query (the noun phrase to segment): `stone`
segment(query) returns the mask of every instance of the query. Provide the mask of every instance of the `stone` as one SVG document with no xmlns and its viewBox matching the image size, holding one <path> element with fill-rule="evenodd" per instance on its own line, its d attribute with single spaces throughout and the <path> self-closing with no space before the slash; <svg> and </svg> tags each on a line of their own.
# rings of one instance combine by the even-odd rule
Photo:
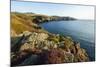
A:
<svg viewBox="0 0 100 67">
<path fill-rule="evenodd" d="M 65 51 L 61 49 L 51 49 L 49 52 L 48 59 L 48 63 L 50 63 L 57 64 L 55 63 L 59 64 L 57 63 L 63 63 L 68 62 L 66 63 L 70 62 L 73 62 L 74 58 L 74 55 L 68 52 L 68 53 Z"/>
</svg>

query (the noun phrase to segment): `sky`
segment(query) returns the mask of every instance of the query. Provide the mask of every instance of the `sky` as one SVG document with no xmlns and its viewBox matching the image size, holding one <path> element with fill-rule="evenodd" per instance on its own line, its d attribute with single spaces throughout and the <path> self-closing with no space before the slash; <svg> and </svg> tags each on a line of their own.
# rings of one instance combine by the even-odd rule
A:
<svg viewBox="0 0 100 67">
<path fill-rule="evenodd" d="M 82 5 L 78 5 L 64 4 L 46 3 L 40 2 L 42 3 L 38 2 L 28 2 L 22 1 L 24 2 L 20 1 L 11 1 L 11 12 L 16 12 L 14 11 L 19 12 L 30 12 L 39 14 L 43 14 L 53 16 L 51 15 L 62 16 L 68 16 L 80 19 L 90 19 L 94 20 L 94 16 L 95 14 L 94 15 L 95 11 L 94 13 L 95 9 L 94 6 L 88 6 Z"/>
</svg>

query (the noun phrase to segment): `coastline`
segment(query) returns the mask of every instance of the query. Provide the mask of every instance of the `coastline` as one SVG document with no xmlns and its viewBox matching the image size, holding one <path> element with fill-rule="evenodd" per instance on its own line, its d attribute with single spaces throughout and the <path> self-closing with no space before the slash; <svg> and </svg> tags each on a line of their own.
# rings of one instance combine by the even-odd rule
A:
<svg viewBox="0 0 100 67">
<path fill-rule="evenodd" d="M 33 65 L 40 64 L 53 64 L 64 63 L 81 62 L 85 62 L 89 61 L 89 58 L 87 53 L 86 50 L 80 47 L 80 43 L 79 42 L 75 42 L 71 37 L 67 36 L 66 37 L 59 34 L 54 34 L 50 33 L 42 28 L 43 27 L 41 27 L 37 24 L 42 22 L 39 21 L 47 21 L 49 20 L 45 19 L 44 20 L 40 18 L 41 19 L 35 18 L 33 21 L 32 17 L 30 17 L 24 14 L 13 14 L 12 16 L 11 14 L 12 23 L 11 21 L 12 27 L 11 25 L 11 30 L 13 30 L 13 32 L 18 32 L 18 35 L 17 33 L 13 34 L 12 33 L 10 34 L 14 36 L 11 36 L 12 41 L 11 39 L 11 45 L 14 45 L 11 48 L 11 60 L 12 60 L 11 62 L 12 66 L 21 65 L 25 65 L 25 64 L 29 65 L 33 63 L 31 62 L 34 62 Z M 37 62 L 33 60 L 29 63 L 25 61 L 31 57 L 38 61 Z M 19 27 L 21 31 L 17 30 L 17 25 L 19 30 Z M 41 62 L 41 60 L 45 59 L 45 61 L 43 62 Z M 21 28 L 19 26 L 20 23 Z M 58 58 L 59 53 L 60 55 Z M 32 57 L 35 56 L 36 58 Z M 32 30 L 30 29 L 31 27 L 32 29 Z M 16 27 L 14 27 L 15 25 Z M 68 20 L 68 17 L 67 18 Z M 43 58 L 44 57 L 46 58 Z"/>
</svg>

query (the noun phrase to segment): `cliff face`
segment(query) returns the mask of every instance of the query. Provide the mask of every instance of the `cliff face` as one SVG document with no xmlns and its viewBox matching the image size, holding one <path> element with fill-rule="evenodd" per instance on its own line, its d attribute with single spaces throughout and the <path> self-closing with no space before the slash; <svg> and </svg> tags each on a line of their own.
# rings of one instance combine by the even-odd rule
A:
<svg viewBox="0 0 100 67">
<path fill-rule="evenodd" d="M 58 34 L 58 35 L 50 33 L 46 31 L 40 27 L 36 23 L 36 21 L 41 21 L 39 20 L 35 20 L 33 23 L 32 19 L 34 18 L 29 16 L 30 15 L 22 14 L 17 14 L 19 15 L 13 14 L 13 17 L 11 14 L 12 23 L 11 21 L 12 26 L 11 24 L 11 30 L 14 30 L 12 31 L 11 32 L 11 36 L 12 34 L 11 39 L 11 64 L 12 66 L 27 65 L 33 65 L 46 64 L 50 64 L 65 63 L 80 62 L 89 61 L 88 55 L 87 54 L 85 50 L 86 49 L 80 48 L 80 43 L 78 42 L 74 42 L 74 41 L 71 37 L 65 36 L 67 37 Z M 28 15 L 30 18 L 28 19 Z M 21 25 L 16 25 L 18 24 L 19 24 Z M 15 28 L 18 27 L 18 29 Z M 19 20 L 20 18 L 20 22 Z M 15 25 L 13 25 L 14 23 Z M 20 33 L 19 31 L 20 29 Z"/>
</svg>

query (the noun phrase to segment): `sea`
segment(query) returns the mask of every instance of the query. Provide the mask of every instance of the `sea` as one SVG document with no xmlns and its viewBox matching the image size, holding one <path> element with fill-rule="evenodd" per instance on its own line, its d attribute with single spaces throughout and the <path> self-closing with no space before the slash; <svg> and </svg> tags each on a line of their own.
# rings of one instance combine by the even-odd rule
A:
<svg viewBox="0 0 100 67">
<path fill-rule="evenodd" d="M 59 34 L 64 36 L 68 36 L 73 37 L 71 38 L 75 41 L 81 42 L 80 43 L 81 48 L 87 49 L 86 50 L 89 56 L 90 61 L 95 61 L 95 36 L 96 30 L 95 32 L 96 26 L 95 28 L 96 25 L 95 20 L 71 20 L 73 21 L 69 20 L 71 21 L 54 21 L 46 22 L 39 25 L 44 28 L 46 30 L 50 32 L 55 34 Z"/>
</svg>

